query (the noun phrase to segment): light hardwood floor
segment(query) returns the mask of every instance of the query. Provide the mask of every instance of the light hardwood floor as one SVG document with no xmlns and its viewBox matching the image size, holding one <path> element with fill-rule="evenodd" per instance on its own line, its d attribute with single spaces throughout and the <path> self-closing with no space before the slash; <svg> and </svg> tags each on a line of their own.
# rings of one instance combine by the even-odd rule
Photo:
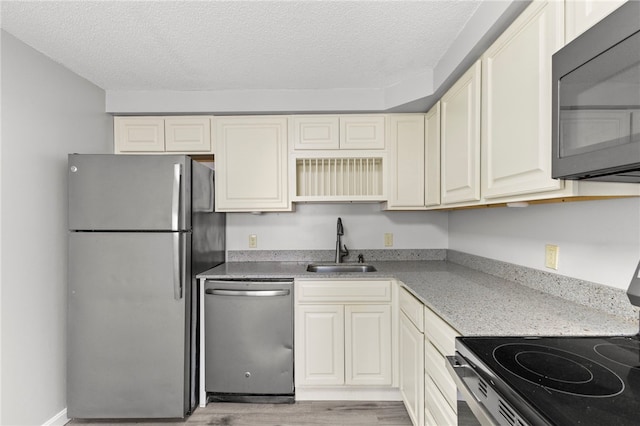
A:
<svg viewBox="0 0 640 426">
<path fill-rule="evenodd" d="M 108 426 L 151 425 L 172 426 L 176 425 L 193 426 L 216 425 L 233 426 L 309 426 L 313 425 L 350 426 L 374 426 L 378 425 L 397 426 L 411 426 L 411 421 L 404 407 L 401 402 L 337 401 L 301 401 L 294 404 L 209 403 L 206 408 L 198 408 L 185 422 L 167 421 L 122 422 L 88 421 L 73 420 L 68 424 L 75 426 Z"/>
</svg>

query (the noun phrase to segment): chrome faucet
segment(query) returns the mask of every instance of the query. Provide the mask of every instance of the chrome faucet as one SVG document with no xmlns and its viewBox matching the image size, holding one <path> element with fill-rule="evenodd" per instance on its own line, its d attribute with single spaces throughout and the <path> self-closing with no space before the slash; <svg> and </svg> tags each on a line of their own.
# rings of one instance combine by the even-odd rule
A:
<svg viewBox="0 0 640 426">
<path fill-rule="evenodd" d="M 343 251 L 341 241 L 341 236 L 344 235 L 344 230 L 341 218 L 338 218 L 337 223 L 337 235 L 336 248 L 336 252 L 335 263 L 342 263 L 342 258 L 348 256 L 349 252 L 345 244 Z"/>
</svg>

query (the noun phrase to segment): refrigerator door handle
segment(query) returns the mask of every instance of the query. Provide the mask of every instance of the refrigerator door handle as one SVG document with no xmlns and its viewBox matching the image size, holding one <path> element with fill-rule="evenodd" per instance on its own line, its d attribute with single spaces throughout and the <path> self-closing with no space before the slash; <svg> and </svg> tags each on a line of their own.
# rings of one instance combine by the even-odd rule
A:
<svg viewBox="0 0 640 426">
<path fill-rule="evenodd" d="M 182 298 L 182 271 L 181 250 L 181 246 L 180 241 L 183 235 L 179 232 L 175 232 L 173 235 L 173 275 L 174 297 L 175 300 L 178 300 Z"/>
<path fill-rule="evenodd" d="M 171 221 L 172 231 L 179 231 L 179 218 L 180 206 L 181 184 L 181 177 L 182 175 L 181 164 L 178 163 L 174 165 L 173 192 L 172 196 L 171 217 Z"/>
</svg>

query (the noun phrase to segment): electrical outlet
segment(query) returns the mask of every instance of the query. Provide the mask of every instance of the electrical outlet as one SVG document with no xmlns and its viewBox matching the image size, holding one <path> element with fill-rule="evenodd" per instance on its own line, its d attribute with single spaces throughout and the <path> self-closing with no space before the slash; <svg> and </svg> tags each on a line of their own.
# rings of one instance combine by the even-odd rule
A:
<svg viewBox="0 0 640 426">
<path fill-rule="evenodd" d="M 558 265 L 559 247 L 556 245 L 547 244 L 545 247 L 545 267 L 556 270 L 558 269 Z"/>
<path fill-rule="evenodd" d="M 384 236 L 384 246 L 387 247 L 392 247 L 393 245 L 393 233 L 385 233 Z"/>
<path fill-rule="evenodd" d="M 257 236 L 256 234 L 253 234 L 249 235 L 249 248 L 257 248 Z"/>
</svg>

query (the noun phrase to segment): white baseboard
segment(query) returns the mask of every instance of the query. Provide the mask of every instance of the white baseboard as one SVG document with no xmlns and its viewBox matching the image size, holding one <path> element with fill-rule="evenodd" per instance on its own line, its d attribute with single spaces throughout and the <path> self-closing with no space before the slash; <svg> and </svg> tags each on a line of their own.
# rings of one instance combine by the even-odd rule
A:
<svg viewBox="0 0 640 426">
<path fill-rule="evenodd" d="M 54 416 L 45 422 L 42 426 L 62 426 L 66 424 L 71 420 L 67 416 L 67 409 L 65 408 Z"/>
<path fill-rule="evenodd" d="M 306 401 L 310 400 L 323 401 L 339 400 L 350 401 L 402 401 L 402 397 L 398 388 L 370 388 L 366 389 L 360 388 L 356 389 L 342 388 L 327 388 L 309 387 L 303 388 L 297 387 L 295 390 L 295 397 L 296 401 Z"/>
</svg>

